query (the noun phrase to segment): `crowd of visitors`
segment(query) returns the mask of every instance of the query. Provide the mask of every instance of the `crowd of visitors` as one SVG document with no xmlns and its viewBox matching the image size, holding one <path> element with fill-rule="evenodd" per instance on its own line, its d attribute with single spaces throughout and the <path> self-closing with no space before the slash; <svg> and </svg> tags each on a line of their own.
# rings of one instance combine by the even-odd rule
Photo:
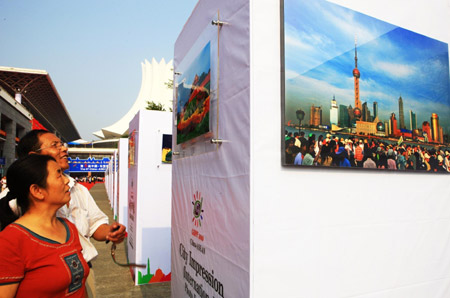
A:
<svg viewBox="0 0 450 298">
<path fill-rule="evenodd" d="M 311 133 L 306 139 L 304 132 L 297 132 L 293 134 L 286 131 L 285 136 L 285 164 L 314 166 L 337 167 L 348 167 L 371 168 L 410 171 L 450 172 L 450 151 L 437 148 L 428 148 L 424 146 L 399 143 L 395 144 L 390 144 L 380 139 L 352 136 L 346 139 L 342 137 L 333 136 L 328 133 L 325 138 L 322 134 L 316 139 L 315 134 Z"/>
</svg>

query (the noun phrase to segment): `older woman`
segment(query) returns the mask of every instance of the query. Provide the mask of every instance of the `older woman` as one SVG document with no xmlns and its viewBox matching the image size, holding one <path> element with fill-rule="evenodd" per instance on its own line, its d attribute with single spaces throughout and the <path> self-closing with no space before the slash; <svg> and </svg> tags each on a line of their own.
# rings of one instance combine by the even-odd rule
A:
<svg viewBox="0 0 450 298">
<path fill-rule="evenodd" d="M 22 159 L 19 159 L 10 166 L 7 173 L 8 186 L 10 191 L 7 197 L 0 201 L 0 221 L 2 232 L 0 232 L 0 297 L 86 297 L 85 280 L 89 272 L 89 267 L 82 256 L 78 233 L 75 226 L 67 220 L 56 217 L 56 211 L 70 200 L 68 181 L 57 162 L 51 156 L 32 154 Z M 8 205 L 11 198 L 16 198 L 23 215 L 18 219 Z"/>
</svg>

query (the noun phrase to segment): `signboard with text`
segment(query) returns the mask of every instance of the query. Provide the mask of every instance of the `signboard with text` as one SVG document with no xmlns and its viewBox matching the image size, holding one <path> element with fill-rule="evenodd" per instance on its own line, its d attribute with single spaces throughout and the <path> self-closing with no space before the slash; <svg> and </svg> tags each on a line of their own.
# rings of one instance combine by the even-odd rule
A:
<svg viewBox="0 0 450 298">
<path fill-rule="evenodd" d="M 105 157 L 106 158 L 100 159 L 91 158 L 85 159 L 81 159 L 77 158 L 73 159 L 69 157 L 68 159 L 69 165 L 69 171 L 72 172 L 104 172 L 107 170 L 110 159 Z"/>
</svg>

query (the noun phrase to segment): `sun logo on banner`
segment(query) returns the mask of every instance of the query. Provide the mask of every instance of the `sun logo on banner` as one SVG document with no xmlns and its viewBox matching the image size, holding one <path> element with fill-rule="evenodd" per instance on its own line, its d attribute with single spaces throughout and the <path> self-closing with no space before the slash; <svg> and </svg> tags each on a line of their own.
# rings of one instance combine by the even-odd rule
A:
<svg viewBox="0 0 450 298">
<path fill-rule="evenodd" d="M 201 222 L 203 219 L 203 218 L 202 214 L 204 210 L 202 209 L 203 197 L 201 197 L 201 193 L 198 192 L 198 191 L 192 196 L 194 196 L 194 200 L 192 201 L 193 209 L 193 217 L 192 222 L 194 222 L 194 225 L 197 227 L 201 226 Z"/>
</svg>

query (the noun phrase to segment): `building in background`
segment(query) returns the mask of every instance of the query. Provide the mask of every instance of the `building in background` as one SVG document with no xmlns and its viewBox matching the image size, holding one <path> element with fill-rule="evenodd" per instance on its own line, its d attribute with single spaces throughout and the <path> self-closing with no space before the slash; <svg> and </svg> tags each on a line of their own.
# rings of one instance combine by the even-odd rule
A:
<svg viewBox="0 0 450 298">
<path fill-rule="evenodd" d="M 373 117 L 375 120 L 376 116 L 377 118 L 379 114 L 378 113 L 378 103 L 375 101 L 373 104 Z"/>
<path fill-rule="evenodd" d="M 404 129 L 406 128 L 404 118 L 404 117 L 403 100 L 401 96 L 400 96 L 398 100 L 399 106 L 399 113 L 400 129 Z"/>
<path fill-rule="evenodd" d="M 415 130 L 417 129 L 417 125 L 416 114 L 410 110 L 410 130 Z"/>
<path fill-rule="evenodd" d="M 173 64 L 170 60 L 167 64 L 163 58 L 159 63 L 153 58 L 151 63 L 146 60 L 141 64 L 142 70 L 142 76 L 141 87 L 138 96 L 130 110 L 119 120 L 113 124 L 93 133 L 97 137 L 101 139 L 110 139 L 119 138 L 128 134 L 128 130 L 129 124 L 139 110 L 147 107 L 147 102 L 153 102 L 157 104 L 161 103 L 168 112 L 172 106 L 173 90 L 172 88 L 168 86 L 173 78 Z"/>
<path fill-rule="evenodd" d="M 0 67 L 0 174 L 4 175 L 8 167 L 16 158 L 16 145 L 25 134 L 32 129 L 44 129 L 53 133 L 66 143 L 81 138 L 55 87 L 48 73 L 44 70 L 25 69 L 9 67 Z"/>
<path fill-rule="evenodd" d="M 428 142 L 432 140 L 432 135 L 430 123 L 428 121 L 424 121 L 422 124 L 422 129 L 423 135 L 425 142 Z"/>
<path fill-rule="evenodd" d="M 314 126 L 317 127 L 322 124 L 322 108 L 320 107 L 316 107 L 313 105 L 312 104 L 310 111 L 310 126 Z"/>
<path fill-rule="evenodd" d="M 335 99 L 335 96 L 333 96 L 333 98 L 331 102 L 330 115 L 330 126 L 334 125 L 338 125 L 338 107 L 337 103 Z"/>
<path fill-rule="evenodd" d="M 70 168 L 70 175 L 74 177 L 92 177 L 90 176 L 104 177 L 105 172 L 97 170 L 103 167 L 107 158 L 111 158 L 117 151 L 120 137 L 128 137 L 128 131 L 130 122 L 140 110 L 144 109 L 148 106 L 148 102 L 152 102 L 156 104 L 161 104 L 166 111 L 170 111 L 172 107 L 173 90 L 170 85 L 173 78 L 173 64 L 171 60 L 167 63 L 163 59 L 158 63 L 153 57 L 151 63 L 147 60 L 141 63 L 142 73 L 141 87 L 137 97 L 134 103 L 128 112 L 120 119 L 111 125 L 93 133 L 97 137 L 102 140 L 90 142 L 77 142 L 69 143 L 69 152 L 70 158 L 69 162 Z M 93 172 L 88 170 L 93 168 Z"/>
<path fill-rule="evenodd" d="M 395 137 L 400 136 L 400 130 L 397 125 L 397 120 L 395 114 L 396 113 L 391 113 L 390 122 L 391 131 L 390 134 L 391 135 Z"/>
<path fill-rule="evenodd" d="M 362 106 L 362 120 L 368 122 L 373 122 L 373 120 L 367 102 L 364 102 Z"/>
<path fill-rule="evenodd" d="M 432 140 L 435 142 L 441 142 L 439 133 L 440 131 L 439 118 L 437 114 L 436 113 L 432 113 L 431 118 L 431 126 Z"/>
<path fill-rule="evenodd" d="M 347 106 L 341 104 L 340 106 L 339 104 L 339 124 L 337 124 L 341 127 L 350 127 L 350 121 L 349 112 Z"/>
</svg>

